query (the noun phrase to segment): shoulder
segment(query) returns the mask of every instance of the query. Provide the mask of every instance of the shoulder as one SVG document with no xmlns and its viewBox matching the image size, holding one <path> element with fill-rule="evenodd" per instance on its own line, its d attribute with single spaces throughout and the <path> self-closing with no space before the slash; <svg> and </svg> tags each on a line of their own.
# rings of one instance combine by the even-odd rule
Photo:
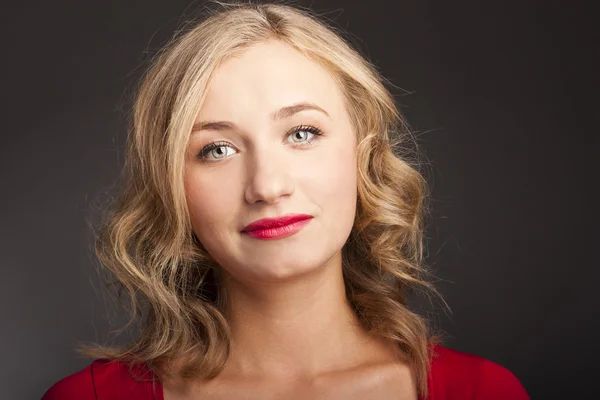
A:
<svg viewBox="0 0 600 400">
<path fill-rule="evenodd" d="M 467 398 L 486 400 L 529 400 L 529 396 L 516 376 L 505 367 L 476 355 L 451 349 L 443 346 L 437 345 L 434 350 L 429 381 L 430 395 L 430 400 L 447 400 Z"/>
<path fill-rule="evenodd" d="M 131 400 L 147 400 L 151 399 L 162 400 L 162 390 L 157 380 L 149 370 L 140 365 L 131 365 L 121 362 L 102 359 L 93 362 L 81 370 L 60 380 L 47 390 L 42 400 Z"/>
</svg>

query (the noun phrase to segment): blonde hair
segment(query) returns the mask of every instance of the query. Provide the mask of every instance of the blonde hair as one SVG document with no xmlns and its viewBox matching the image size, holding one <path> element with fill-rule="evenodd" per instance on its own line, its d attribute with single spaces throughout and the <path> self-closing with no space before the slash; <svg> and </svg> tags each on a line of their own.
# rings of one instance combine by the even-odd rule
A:
<svg viewBox="0 0 600 400">
<path fill-rule="evenodd" d="M 167 377 L 215 377 L 223 368 L 229 354 L 230 332 L 222 311 L 222 298 L 213 273 L 218 266 L 193 235 L 183 187 L 184 155 L 193 122 L 202 104 L 211 75 L 224 59 L 258 42 L 276 40 L 285 43 L 329 70 L 342 88 L 358 141 L 358 204 L 353 229 L 343 249 L 343 271 L 348 299 L 365 329 L 381 337 L 392 339 L 410 362 L 420 395 L 426 395 L 432 347 L 439 338 L 432 333 L 426 320 L 408 309 L 408 297 L 418 289 L 440 295 L 426 278 L 430 274 L 423 264 L 423 239 L 425 203 L 428 194 L 426 181 L 418 170 L 418 153 L 407 150 L 415 145 L 414 138 L 377 70 L 351 46 L 335 28 L 310 11 L 281 4 L 219 4 L 224 8 L 212 11 L 202 22 L 190 25 L 176 36 L 154 59 L 137 92 L 127 150 L 121 196 L 102 225 L 95 245 L 98 258 L 116 286 L 130 301 L 131 323 L 139 322 L 139 337 L 131 344 L 119 347 L 92 345 L 80 347 L 80 351 L 89 356 L 145 364 L 152 370 Z M 186 359 L 175 372 L 169 365 L 176 359 Z"/>
</svg>

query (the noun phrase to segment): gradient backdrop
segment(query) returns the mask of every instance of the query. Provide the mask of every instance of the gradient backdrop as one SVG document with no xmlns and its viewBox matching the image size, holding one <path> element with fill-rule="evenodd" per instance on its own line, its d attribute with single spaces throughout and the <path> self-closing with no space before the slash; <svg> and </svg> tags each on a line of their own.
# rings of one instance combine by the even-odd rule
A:
<svg viewBox="0 0 600 400">
<path fill-rule="evenodd" d="M 591 370 L 598 355 L 598 261 L 594 256 L 598 177 L 590 171 L 598 158 L 597 121 L 596 68 L 592 64 L 598 36 L 589 10 L 575 9 L 576 2 L 532 1 L 485 2 L 471 1 L 314 1 L 297 2 L 327 14 L 352 35 L 352 40 L 394 84 L 411 93 L 395 93 L 432 166 L 429 178 L 433 186 L 433 219 L 427 231 L 430 263 L 440 279 L 439 287 L 454 314 L 437 313 L 436 319 L 450 336 L 447 346 L 488 358 L 512 370 L 534 399 L 589 398 L 597 383 Z M 132 90 L 151 55 L 171 36 L 185 12 L 195 12 L 204 4 L 199 1 L 32 1 L 2 5 L 2 101 L 0 267 L 0 399 L 39 399 L 52 383 L 90 363 L 72 350 L 77 341 L 104 340 L 109 330 L 109 318 L 120 320 L 102 297 L 90 246 L 93 235 L 88 225 L 99 203 L 104 202 L 121 164 Z"/>
</svg>

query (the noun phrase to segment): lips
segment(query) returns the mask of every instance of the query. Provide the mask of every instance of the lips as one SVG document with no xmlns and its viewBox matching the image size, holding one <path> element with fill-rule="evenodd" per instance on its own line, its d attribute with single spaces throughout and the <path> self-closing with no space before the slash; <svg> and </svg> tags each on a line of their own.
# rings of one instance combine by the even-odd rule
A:
<svg viewBox="0 0 600 400">
<path fill-rule="evenodd" d="M 252 232 L 273 229 L 279 228 L 312 218 L 312 215 L 300 214 L 288 214 L 275 218 L 267 218 L 258 220 L 246 226 L 242 231 L 245 232 Z"/>
</svg>

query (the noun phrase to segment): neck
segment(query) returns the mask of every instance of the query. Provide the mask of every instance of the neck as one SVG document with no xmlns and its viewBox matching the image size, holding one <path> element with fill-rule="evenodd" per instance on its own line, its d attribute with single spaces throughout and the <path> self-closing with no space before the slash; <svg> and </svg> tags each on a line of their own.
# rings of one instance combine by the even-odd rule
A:
<svg viewBox="0 0 600 400">
<path fill-rule="evenodd" d="M 390 346 L 366 333 L 360 324 L 346 296 L 342 272 L 341 253 L 324 265 L 307 275 L 290 279 L 285 282 L 244 284 L 228 278 L 226 288 L 228 295 L 227 317 L 231 326 L 232 344 L 230 356 L 224 372 L 247 376 L 265 375 L 281 377 L 315 376 L 326 372 L 353 368 L 379 356 L 389 357 Z"/>
</svg>

